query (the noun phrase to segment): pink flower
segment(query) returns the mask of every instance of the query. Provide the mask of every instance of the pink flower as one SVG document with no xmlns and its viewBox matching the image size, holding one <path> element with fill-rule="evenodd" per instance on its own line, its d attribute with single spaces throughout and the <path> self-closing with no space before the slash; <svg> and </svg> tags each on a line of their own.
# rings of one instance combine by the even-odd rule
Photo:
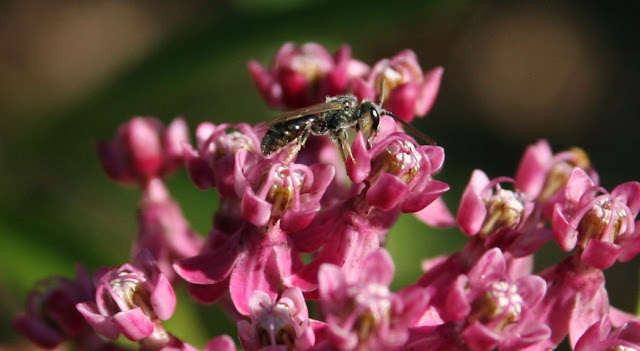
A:
<svg viewBox="0 0 640 351">
<path fill-rule="evenodd" d="M 271 108 L 286 109 L 300 108 L 323 102 L 326 96 L 333 96 L 346 93 L 354 77 L 363 76 L 368 72 L 369 68 L 366 64 L 351 58 L 349 45 L 342 45 L 332 57 L 322 45 L 314 43 L 307 43 L 297 47 L 292 43 L 285 43 L 275 55 L 272 66 L 267 70 L 255 61 L 249 61 L 248 67 L 252 77 L 262 96 Z"/>
<path fill-rule="evenodd" d="M 203 246 L 203 239 L 192 230 L 184 217 L 179 206 L 171 197 L 161 179 L 153 179 L 145 185 L 141 204 L 138 214 L 139 233 L 132 250 L 132 257 L 144 250 L 148 250 L 156 260 L 161 271 L 170 281 L 174 281 L 175 275 L 172 265 L 175 260 L 195 256 Z"/>
<path fill-rule="evenodd" d="M 603 188 L 596 186 L 586 172 L 576 168 L 571 174 L 566 187 L 565 196 L 566 202 L 555 204 L 552 221 L 553 230 L 556 240 L 564 251 L 569 251 L 578 245 L 583 263 L 595 268 L 604 269 L 609 267 L 619 258 L 625 261 L 633 258 L 640 244 L 640 234 L 635 229 L 635 219 L 640 209 L 640 182 L 630 182 L 619 185 L 609 194 Z"/>
<path fill-rule="evenodd" d="M 533 199 L 542 205 L 545 218 L 550 219 L 555 203 L 564 201 L 564 190 L 572 170 L 576 167 L 585 171 L 597 185 L 599 176 L 592 167 L 587 154 L 581 148 L 573 148 L 553 155 L 551 148 L 546 140 L 541 140 L 527 148 L 521 160 L 515 176 L 516 188 L 526 194 L 528 198 Z"/>
<path fill-rule="evenodd" d="M 136 117 L 119 127 L 114 138 L 108 141 L 98 142 L 98 149 L 100 160 L 104 169 L 113 180 L 125 183 L 143 183 L 153 178 L 164 177 L 183 165 L 182 143 L 188 142 L 188 131 L 184 119 L 180 118 L 175 119 L 166 129 L 159 120 L 151 117 Z"/>
<path fill-rule="evenodd" d="M 236 194 L 242 198 L 241 207 L 243 216 L 251 223 L 257 226 L 264 226 L 275 221 L 280 221 L 280 227 L 287 232 L 297 231 L 307 226 L 320 208 L 320 201 L 327 187 L 335 174 L 335 170 L 331 165 L 319 164 L 308 166 L 293 163 L 287 164 L 269 159 L 265 159 L 261 156 L 241 150 L 237 154 L 234 174 Z"/>
<path fill-rule="evenodd" d="M 381 249 L 372 253 L 364 260 L 356 278 L 352 279 L 345 275 L 337 265 L 323 264 L 319 273 L 319 284 L 320 306 L 325 317 L 326 324 L 322 330 L 323 338 L 318 344 L 329 344 L 340 350 L 399 350 L 408 338 L 408 328 L 418 321 L 426 309 L 428 297 L 421 288 L 413 288 L 397 293 L 391 292 L 388 287 L 393 278 L 394 272 L 393 261 L 386 250 Z"/>
<path fill-rule="evenodd" d="M 231 202 L 225 210 L 230 212 L 229 217 L 241 215 L 241 223 L 233 233 L 215 229 L 206 248 L 200 255 L 180 261 L 173 266 L 176 272 L 188 282 L 209 287 L 197 288 L 192 285 L 189 290 L 204 302 L 212 302 L 223 295 L 225 286 L 229 287 L 231 298 L 238 312 L 244 315 L 249 314 L 249 299 L 253 291 L 260 290 L 275 298 L 281 278 L 289 276 L 302 265 L 296 246 L 288 236 L 289 232 L 299 230 L 307 226 L 320 208 L 320 200 L 335 171 L 331 165 L 318 164 L 307 166 L 293 163 L 285 164 L 273 159 L 265 159 L 262 155 L 240 149 L 236 154 L 234 173 L 236 195 L 241 199 L 237 202 Z"/>
<path fill-rule="evenodd" d="M 176 301 L 175 294 L 167 278 L 162 274 L 148 251 L 144 251 L 136 256 L 134 264 L 125 264 L 118 268 L 104 269 L 96 272 L 95 279 L 98 283 L 94 302 L 86 302 L 77 304 L 77 309 L 97 332 L 110 339 L 117 339 L 121 332 L 129 340 L 144 342 L 143 339 L 158 344 L 167 344 L 172 340 L 162 327 L 159 321 L 169 319 L 174 312 Z"/>
<path fill-rule="evenodd" d="M 608 318 L 604 318 L 593 324 L 580 338 L 576 344 L 574 350 L 579 351 L 619 350 L 636 350 L 640 349 L 640 320 L 631 321 L 618 328 L 613 328 Z"/>
<path fill-rule="evenodd" d="M 267 294 L 261 291 L 254 291 L 249 301 L 251 322 L 243 320 L 238 323 L 238 332 L 243 347 L 248 351 L 255 351 L 264 349 L 285 351 L 290 350 L 300 351 L 309 349 L 315 343 L 315 336 L 311 326 L 306 305 L 301 292 L 298 288 L 289 288 L 283 292 L 281 297 L 276 302 Z"/>
<path fill-rule="evenodd" d="M 186 165 L 191 178 L 200 189 L 207 189 L 215 186 L 223 197 L 236 197 L 233 174 L 236 153 L 242 149 L 252 152 L 260 152 L 260 141 L 253 129 L 249 125 L 242 123 L 236 125 L 226 124 L 215 125 L 209 122 L 203 122 L 196 129 L 197 150 L 188 144 L 184 144 Z"/>
<path fill-rule="evenodd" d="M 205 347 L 204 351 L 236 351 L 236 347 L 234 342 L 232 338 L 227 335 L 223 335 L 216 337 L 209 342 Z"/>
<path fill-rule="evenodd" d="M 571 346 L 575 346 L 578 340 L 589 327 L 603 318 L 609 315 L 610 311 L 608 296 L 604 284 L 603 271 L 584 265 L 577 254 L 573 254 L 560 263 L 545 270 L 539 275 L 548 283 L 547 292 L 541 303 L 531 312 L 534 318 L 543 322 L 551 328 L 552 333 L 550 338 L 540 345 L 546 349 L 556 347 L 568 334 Z"/>
<path fill-rule="evenodd" d="M 543 279 L 537 276 L 525 276 L 513 281 L 507 273 L 506 262 L 502 253 L 497 247 L 486 252 L 467 274 L 459 275 L 447 293 L 446 304 L 440 315 L 445 323 L 437 327 L 431 326 L 415 329 L 412 334 L 412 339 L 408 345 L 409 349 L 424 347 L 429 344 L 452 349 L 465 349 L 462 344 L 472 350 L 518 350 L 535 345 L 547 339 L 551 332 L 545 324 L 529 317 L 531 311 L 545 295 L 546 285 Z"/>
<path fill-rule="evenodd" d="M 443 165 L 444 155 L 442 148 L 431 146 L 416 146 L 413 140 L 405 134 L 394 130 L 396 124 L 390 117 L 381 122 L 389 128 L 380 129 L 391 134 L 381 133 L 370 150 L 366 146 L 366 142 L 362 133 L 358 133 L 352 149 L 354 160 L 347 160 L 347 173 L 354 183 L 353 194 L 349 199 L 323 210 L 307 228 L 291 235 L 298 248 L 303 251 L 312 252 L 322 248 L 318 255 L 307 265 L 285 281 L 287 286 L 299 286 L 306 294 L 316 290 L 318 271 L 322 263 L 330 263 L 341 266 L 346 276 L 350 279 L 357 275 L 363 260 L 369 254 L 378 249 L 385 240 L 386 232 L 395 221 L 400 212 L 415 212 L 423 209 L 448 189 L 448 185 L 430 177 Z"/>
<path fill-rule="evenodd" d="M 475 170 L 462 196 L 457 216 L 457 221 L 463 232 L 470 236 L 477 236 L 485 241 L 485 247 L 499 247 L 504 251 L 519 257 L 530 255 L 551 239 L 551 232 L 542 226 L 543 222 L 538 214 L 534 212 L 535 204 L 524 194 L 517 189 L 511 190 L 503 189 L 501 183 L 514 183 L 513 179 L 506 177 L 500 177 L 490 180 L 482 170 Z"/>
<path fill-rule="evenodd" d="M 390 59 L 384 59 L 376 63 L 367 78 L 354 78 L 353 89 L 355 95 L 362 99 L 366 98 L 375 101 L 380 101 L 382 85 L 386 95 L 384 103 L 385 108 L 407 122 L 411 122 L 415 116 L 425 116 L 432 108 L 438 92 L 443 72 L 443 67 L 435 67 L 423 75 L 422 70 L 418 62 L 416 54 L 412 51 L 407 49 L 399 53 Z"/>
<path fill-rule="evenodd" d="M 365 183 L 366 187 L 364 191 L 366 199 L 370 204 L 383 210 L 388 210 L 398 206 L 401 212 L 408 213 L 419 212 L 450 188 L 446 183 L 432 179 L 432 175 L 440 169 L 444 162 L 444 148 L 428 145 L 416 145 L 415 141 L 406 134 L 401 132 L 389 133 L 394 129 L 398 130 L 392 119 L 388 117 L 382 119 L 381 126 L 385 127 L 385 133 L 378 136 L 372 148 L 368 149 L 362 133 L 358 133 L 352 147 L 354 160 L 347 160 L 347 173 L 354 183 Z"/>
<path fill-rule="evenodd" d="M 27 338 L 41 347 L 49 349 L 54 348 L 64 342 L 75 338 L 88 331 L 88 326 L 82 315 L 74 308 L 77 303 L 88 301 L 94 296 L 95 287 L 82 267 L 77 267 L 77 277 L 75 281 L 60 277 L 53 277 L 39 282 L 34 290 L 30 291 L 27 301 L 26 312 L 16 317 L 14 321 L 14 328 Z"/>
</svg>

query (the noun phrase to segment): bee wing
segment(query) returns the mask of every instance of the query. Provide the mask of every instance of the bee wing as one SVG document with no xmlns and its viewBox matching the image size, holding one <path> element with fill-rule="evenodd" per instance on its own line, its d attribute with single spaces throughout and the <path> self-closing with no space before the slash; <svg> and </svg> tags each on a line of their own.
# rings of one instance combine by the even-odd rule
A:
<svg viewBox="0 0 640 351">
<path fill-rule="evenodd" d="M 401 119 L 393 114 L 388 112 L 389 111 L 385 111 L 385 114 L 393 118 L 394 118 L 395 121 L 399 123 L 405 128 L 415 137 L 425 143 L 429 145 L 436 145 L 435 141 L 429 137 L 424 134 L 420 131 L 405 121 Z"/>
<path fill-rule="evenodd" d="M 336 101 L 326 102 L 313 105 L 299 109 L 288 111 L 281 115 L 269 121 L 264 123 L 266 127 L 270 127 L 276 124 L 309 115 L 313 115 L 329 111 L 335 111 L 339 110 L 343 108 L 343 103 Z"/>
</svg>

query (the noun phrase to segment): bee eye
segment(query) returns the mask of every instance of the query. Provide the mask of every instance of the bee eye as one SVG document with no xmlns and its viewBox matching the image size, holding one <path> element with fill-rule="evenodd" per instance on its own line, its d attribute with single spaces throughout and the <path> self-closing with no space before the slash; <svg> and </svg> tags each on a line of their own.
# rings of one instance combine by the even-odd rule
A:
<svg viewBox="0 0 640 351">
<path fill-rule="evenodd" d="M 378 109 L 374 106 L 370 104 L 363 104 L 361 108 L 359 121 L 358 122 L 358 128 L 362 131 L 369 141 L 371 143 L 372 138 L 374 137 L 378 129 L 379 123 L 380 118 Z"/>
<path fill-rule="evenodd" d="M 379 113 L 377 109 L 376 108 L 372 108 L 371 110 L 372 128 L 375 131 L 377 131 L 380 119 Z"/>
</svg>

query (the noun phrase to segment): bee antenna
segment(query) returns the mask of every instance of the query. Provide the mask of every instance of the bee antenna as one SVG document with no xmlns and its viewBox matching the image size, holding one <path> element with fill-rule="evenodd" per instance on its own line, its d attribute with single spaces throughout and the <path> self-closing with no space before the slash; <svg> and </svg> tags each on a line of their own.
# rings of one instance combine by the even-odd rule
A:
<svg viewBox="0 0 640 351">
<path fill-rule="evenodd" d="M 405 128 L 414 136 L 421 140 L 423 142 L 429 145 L 436 145 L 435 141 L 421 132 L 417 129 L 391 112 L 382 108 L 380 111 L 382 115 L 387 115 L 393 118 L 397 122 L 399 123 Z"/>
</svg>

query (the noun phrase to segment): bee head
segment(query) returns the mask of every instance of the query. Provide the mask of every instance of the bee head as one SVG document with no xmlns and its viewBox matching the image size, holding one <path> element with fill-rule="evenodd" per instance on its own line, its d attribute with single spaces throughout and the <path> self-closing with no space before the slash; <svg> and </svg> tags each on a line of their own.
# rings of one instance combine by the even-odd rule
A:
<svg viewBox="0 0 640 351">
<path fill-rule="evenodd" d="M 370 101 L 366 100 L 362 102 L 360 109 L 358 123 L 358 129 L 362 131 L 364 135 L 368 140 L 369 146 L 371 146 L 373 139 L 378 131 L 380 119 L 380 110 L 378 106 L 374 103 Z"/>
</svg>

